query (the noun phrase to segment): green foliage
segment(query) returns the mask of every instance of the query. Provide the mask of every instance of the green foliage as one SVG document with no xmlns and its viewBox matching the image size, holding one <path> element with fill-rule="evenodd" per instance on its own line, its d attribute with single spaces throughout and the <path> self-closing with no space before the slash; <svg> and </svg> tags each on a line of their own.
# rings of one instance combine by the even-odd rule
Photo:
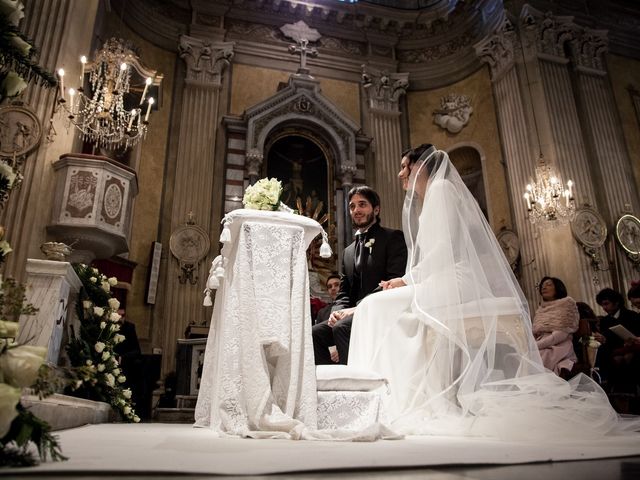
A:
<svg viewBox="0 0 640 480">
<path fill-rule="evenodd" d="M 20 315 L 34 315 L 39 311 L 33 305 L 27 302 L 24 285 L 18 284 L 12 277 L 2 280 L 0 292 L 0 320 L 11 321 L 18 322 Z"/>
<path fill-rule="evenodd" d="M 48 88 L 54 87 L 58 84 L 57 80 L 51 73 L 39 66 L 37 62 L 38 52 L 34 46 L 34 42 L 25 35 L 13 24 L 9 20 L 4 14 L 0 13 L 0 84 L 9 71 L 14 71 L 28 82 L 32 80 Z M 27 49 L 19 47 L 23 42 L 32 48 Z"/>
<path fill-rule="evenodd" d="M 117 299 L 111 297 L 110 288 L 118 282 L 115 278 L 108 278 L 92 267 L 82 264 L 75 264 L 74 268 L 83 285 L 76 306 L 80 327 L 78 332 L 72 331 L 66 349 L 71 364 L 74 368 L 72 372 L 73 385 L 68 390 L 69 394 L 85 398 L 107 402 L 127 421 L 136 422 L 140 420 L 133 409 L 131 400 L 131 390 L 125 387 L 126 378 L 122 372 L 114 347 L 124 340 L 124 336 L 118 333 L 120 328 L 120 316 L 117 312 L 119 305 Z"/>
<path fill-rule="evenodd" d="M 28 466 L 38 464 L 38 458 L 29 454 L 27 446 L 29 442 L 33 442 L 37 448 L 40 460 L 45 461 L 50 457 L 54 462 L 68 459 L 62 455 L 57 438 L 51 434 L 51 428 L 48 424 L 37 417 L 20 405 L 18 405 L 18 416 L 13 420 L 10 430 L 0 441 L 0 445 L 4 445 L 5 447 L 13 442 L 14 448 L 0 448 L 0 465 L 9 466 Z"/>
</svg>

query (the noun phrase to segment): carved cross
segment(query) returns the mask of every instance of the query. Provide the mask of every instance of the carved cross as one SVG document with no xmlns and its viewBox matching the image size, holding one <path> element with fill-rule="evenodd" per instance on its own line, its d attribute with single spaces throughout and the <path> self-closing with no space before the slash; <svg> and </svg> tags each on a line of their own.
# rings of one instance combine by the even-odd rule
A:
<svg viewBox="0 0 640 480">
<path fill-rule="evenodd" d="M 307 56 L 314 58 L 318 56 L 317 50 L 313 47 L 308 46 L 309 41 L 305 38 L 302 38 L 298 41 L 298 45 L 290 45 L 288 49 L 290 54 L 300 54 L 300 66 L 297 73 L 308 73 L 308 69 L 306 67 L 306 60 Z"/>
</svg>

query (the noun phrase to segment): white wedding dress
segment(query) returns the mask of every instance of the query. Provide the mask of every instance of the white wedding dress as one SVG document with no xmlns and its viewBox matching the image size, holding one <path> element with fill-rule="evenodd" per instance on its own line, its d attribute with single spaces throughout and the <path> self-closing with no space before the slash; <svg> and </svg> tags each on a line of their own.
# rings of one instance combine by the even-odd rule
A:
<svg viewBox="0 0 640 480">
<path fill-rule="evenodd" d="M 377 371 L 389 381 L 390 393 L 384 400 L 390 428 L 397 433 L 476 436 L 498 439 L 553 442 L 602 440 L 606 437 L 624 438 L 640 445 L 639 422 L 619 419 L 600 386 L 582 374 L 567 382 L 544 368 L 531 331 L 531 322 L 527 303 L 488 223 L 445 152 L 429 149 L 413 167 L 403 213 L 403 220 L 409 255 L 405 286 L 370 295 L 359 304 L 353 321 L 348 365 Z"/>
</svg>

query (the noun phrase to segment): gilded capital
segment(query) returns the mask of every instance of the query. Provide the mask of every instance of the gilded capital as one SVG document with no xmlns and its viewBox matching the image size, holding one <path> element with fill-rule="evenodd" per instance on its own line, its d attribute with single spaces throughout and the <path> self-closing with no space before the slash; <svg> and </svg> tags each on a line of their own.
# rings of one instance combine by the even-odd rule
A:
<svg viewBox="0 0 640 480">
<path fill-rule="evenodd" d="M 234 55 L 233 48 L 234 44 L 230 42 L 212 42 L 184 35 L 180 37 L 179 50 L 179 55 L 185 62 L 187 67 L 186 78 L 187 82 L 197 83 L 206 86 L 220 87 L 222 76 L 224 70 L 230 63 Z"/>
<path fill-rule="evenodd" d="M 370 108 L 375 110 L 392 113 L 399 112 L 398 102 L 401 96 L 406 94 L 407 89 L 409 85 L 409 73 L 390 73 L 362 65 L 362 85 L 367 95 Z"/>
<path fill-rule="evenodd" d="M 511 21 L 505 16 L 502 22 L 496 29 L 494 33 L 474 46 L 477 55 L 481 60 L 489 65 L 491 74 L 491 78 L 494 82 L 515 65 L 515 55 L 517 47 L 517 39 L 515 30 Z"/>
</svg>

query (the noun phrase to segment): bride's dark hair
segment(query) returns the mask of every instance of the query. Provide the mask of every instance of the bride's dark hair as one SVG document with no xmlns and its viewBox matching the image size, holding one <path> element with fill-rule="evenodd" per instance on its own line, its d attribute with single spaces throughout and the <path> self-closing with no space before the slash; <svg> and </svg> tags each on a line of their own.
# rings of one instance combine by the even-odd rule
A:
<svg viewBox="0 0 640 480">
<path fill-rule="evenodd" d="M 408 149 L 402 152 L 402 158 L 407 157 L 409 161 L 410 165 L 418 161 L 424 152 L 434 146 L 428 143 L 424 143 L 417 147 Z"/>
</svg>

